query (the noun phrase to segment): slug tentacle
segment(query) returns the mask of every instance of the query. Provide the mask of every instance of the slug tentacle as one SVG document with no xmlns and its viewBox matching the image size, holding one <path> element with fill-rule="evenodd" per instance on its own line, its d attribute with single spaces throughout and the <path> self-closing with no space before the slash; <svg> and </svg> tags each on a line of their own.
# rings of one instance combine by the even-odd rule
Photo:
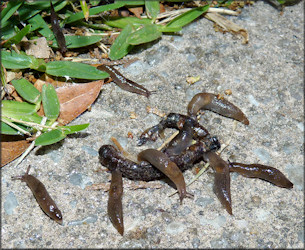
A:
<svg viewBox="0 0 305 250">
<path fill-rule="evenodd" d="M 269 166 L 258 164 L 246 164 L 235 162 L 230 162 L 229 168 L 230 172 L 236 172 L 244 176 L 244 177 L 253 178 L 259 178 L 263 180 L 267 181 L 279 187 L 286 188 L 290 189 L 293 188 L 293 183 L 288 180 L 288 179 L 282 172 L 275 168 Z"/>
<path fill-rule="evenodd" d="M 122 236 L 124 232 L 123 214 L 122 203 L 123 187 L 122 174 L 118 169 L 114 169 L 111 173 L 112 175 L 111 179 L 111 183 L 109 191 L 108 208 L 107 206 L 108 214 L 108 215 L 113 225 Z"/>
<path fill-rule="evenodd" d="M 225 99 L 221 98 L 218 98 L 218 96 L 214 94 L 208 93 L 200 93 L 195 95 L 189 103 L 187 109 L 188 115 L 195 119 L 198 111 L 202 109 L 203 110 L 209 110 L 224 116 L 230 118 L 237 120 L 248 126 L 249 122 L 247 118 L 241 110 L 237 107 Z"/>
</svg>

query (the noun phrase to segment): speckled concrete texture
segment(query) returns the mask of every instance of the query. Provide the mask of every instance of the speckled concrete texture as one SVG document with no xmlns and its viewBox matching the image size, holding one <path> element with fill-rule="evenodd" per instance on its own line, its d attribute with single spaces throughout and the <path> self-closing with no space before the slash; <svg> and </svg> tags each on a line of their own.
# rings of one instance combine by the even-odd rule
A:
<svg viewBox="0 0 305 250">
<path fill-rule="evenodd" d="M 245 7 L 240 16 L 227 18 L 248 30 L 250 41 L 248 45 L 242 45 L 240 40 L 228 33 L 224 34 L 214 31 L 212 23 L 206 19 L 201 19 L 185 28 L 179 35 L 164 35 L 160 40 L 133 51 L 132 56 L 141 59 L 126 68 L 118 67 L 121 72 L 131 79 L 156 92 L 148 99 L 122 90 L 112 83 L 105 85 L 90 112 L 85 113 L 75 120 L 72 124 L 91 123 L 85 132 L 70 136 L 63 141 L 51 146 L 35 149 L 15 170 L 13 162 L 1 169 L 2 177 L 1 243 L 3 248 L 148 248 L 233 248 L 237 247 L 256 248 L 304 248 L 304 167 L 303 163 L 304 145 L 303 85 L 304 49 L 304 2 L 285 9 L 282 15 L 268 4 L 259 2 L 251 6 Z M 142 147 L 136 147 L 136 138 L 145 129 L 159 122 L 159 117 L 146 111 L 146 106 L 155 107 L 166 113 L 175 112 L 186 114 L 186 106 L 194 94 L 204 91 L 223 94 L 226 89 L 232 90 L 232 95 L 225 97 L 242 109 L 249 119 L 251 125 L 238 124 L 234 131 L 234 121 L 207 111 L 200 121 L 213 135 L 217 135 L 222 143 L 230 141 L 229 145 L 222 153 L 222 158 L 248 163 L 259 163 L 274 166 L 283 172 L 295 184 L 292 190 L 283 189 L 258 179 L 248 179 L 236 174 L 231 174 L 231 187 L 233 216 L 229 215 L 221 205 L 212 190 L 213 178 L 210 170 L 203 174 L 200 179 L 189 187 L 188 191 L 194 194 L 194 199 L 185 199 L 181 206 L 177 196 L 167 197 L 174 190 L 161 180 L 154 182 L 160 189 L 152 188 L 133 190 L 129 188 L 133 182 L 125 179 L 123 203 L 125 226 L 125 235 L 121 237 L 113 227 L 107 215 L 107 193 L 103 191 L 89 191 L 84 188 L 94 183 L 109 183 L 110 174 L 106 171 L 96 172 L 101 166 L 98 159 L 98 150 L 101 145 L 111 143 L 110 136 L 116 137 L 126 151 L 134 155 L 146 148 L 158 148 L 162 142 L 161 138 Z M 22 175 L 29 164 L 33 165 L 30 172 L 43 182 L 61 210 L 64 218 L 64 225 L 60 226 L 46 216 L 39 207 L 25 183 L 11 180 L 11 176 Z M 201 80 L 192 85 L 186 83 L 187 76 L 200 76 Z M 184 172 L 186 183 L 194 177 L 194 170 Z M 133 140 L 127 137 L 129 131 L 134 135 Z M 135 120 L 130 117 L 132 112 L 136 113 Z"/>
</svg>

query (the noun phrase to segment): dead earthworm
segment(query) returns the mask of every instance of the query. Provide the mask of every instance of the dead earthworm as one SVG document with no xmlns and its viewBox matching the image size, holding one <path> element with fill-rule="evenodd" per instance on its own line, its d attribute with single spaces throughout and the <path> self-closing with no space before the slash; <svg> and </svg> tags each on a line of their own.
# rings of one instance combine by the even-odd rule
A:
<svg viewBox="0 0 305 250">
<path fill-rule="evenodd" d="M 247 118 L 241 110 L 237 107 L 225 99 L 218 98 L 217 95 L 209 93 L 200 93 L 195 95 L 189 103 L 187 109 L 188 115 L 195 119 L 198 111 L 202 109 L 205 110 L 209 110 L 217 113 L 226 117 L 227 117 L 240 121 L 246 125 L 250 124 Z"/>
<path fill-rule="evenodd" d="M 27 185 L 31 190 L 38 203 L 41 208 L 50 218 L 54 220 L 58 223 L 62 225 L 62 216 L 61 212 L 53 200 L 50 196 L 45 187 L 38 179 L 33 176 L 28 174 L 30 169 L 30 165 L 25 174 L 21 176 L 10 177 L 14 180 L 21 180 L 21 181 L 26 183 Z"/>
<path fill-rule="evenodd" d="M 51 22 L 52 29 L 54 34 L 59 48 L 61 53 L 63 53 L 67 51 L 67 48 L 65 38 L 61 28 L 60 27 L 58 18 L 51 1 L 50 2 Z"/>
<path fill-rule="evenodd" d="M 110 170 L 119 169 L 123 176 L 129 179 L 134 180 L 150 181 L 167 177 L 163 173 L 149 163 L 145 161 L 141 161 L 140 163 L 136 163 L 124 157 L 116 148 L 111 145 L 102 145 L 99 150 L 100 161 L 102 165 L 106 167 Z M 174 161 L 181 171 L 185 171 L 193 166 L 194 162 L 198 162 L 202 157 L 202 153 L 211 149 L 206 144 L 201 142 L 197 142 L 196 144 L 192 145 L 187 149 L 179 155 L 169 156 L 172 161 Z M 214 144 L 214 142 L 211 143 Z"/>
<path fill-rule="evenodd" d="M 162 172 L 163 173 L 175 184 L 178 191 L 179 192 L 180 202 L 182 205 L 182 200 L 186 197 L 191 197 L 191 194 L 187 193 L 186 189 L 186 185 L 181 171 L 175 163 L 171 161 L 167 155 L 157 150 L 153 149 L 146 149 L 138 154 L 138 160 L 143 161 L 147 161 Z"/>
<path fill-rule="evenodd" d="M 246 164 L 234 162 L 230 162 L 229 168 L 230 172 L 236 172 L 244 176 L 244 177 L 253 178 L 259 178 L 266 181 L 270 182 L 275 185 L 283 188 L 287 188 L 289 189 L 293 188 L 293 183 L 290 182 L 285 176 L 282 172 L 275 168 L 269 166 L 258 164 Z"/>
<path fill-rule="evenodd" d="M 208 162 L 215 172 L 214 177 L 214 191 L 221 203 L 226 209 L 229 214 L 232 215 L 231 197 L 230 188 L 230 181 L 229 164 L 222 159 L 214 152 L 209 151 L 211 152 L 208 152 L 204 153 L 204 160 Z"/>
<path fill-rule="evenodd" d="M 97 67 L 100 70 L 107 72 L 110 76 L 115 84 L 119 86 L 120 88 L 129 92 L 135 93 L 141 95 L 142 95 L 148 98 L 150 96 L 151 92 L 147 90 L 147 89 L 133 81 L 130 80 L 126 78 L 117 70 L 113 67 L 109 65 L 101 65 Z"/>
<path fill-rule="evenodd" d="M 123 187 L 122 174 L 118 169 L 114 169 L 111 173 L 112 175 L 111 179 L 111 183 L 109 191 L 108 208 L 107 206 L 109 219 L 113 225 L 122 236 L 124 232 L 123 214 L 122 203 Z"/>
</svg>

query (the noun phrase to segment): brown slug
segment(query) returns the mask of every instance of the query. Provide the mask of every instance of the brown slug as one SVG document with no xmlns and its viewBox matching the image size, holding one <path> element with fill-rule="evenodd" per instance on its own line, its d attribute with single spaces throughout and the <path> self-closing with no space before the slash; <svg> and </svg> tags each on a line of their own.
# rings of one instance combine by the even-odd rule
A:
<svg viewBox="0 0 305 250">
<path fill-rule="evenodd" d="M 57 42 L 59 48 L 61 53 L 63 53 L 67 51 L 66 41 L 63 33 L 61 28 L 60 27 L 58 18 L 56 13 L 52 4 L 52 1 L 50 1 L 51 22 L 52 29 Z"/>
<path fill-rule="evenodd" d="M 192 118 L 196 118 L 197 112 L 202 109 L 205 110 L 209 110 L 217 113 L 226 117 L 234 119 L 243 123 L 246 125 L 249 125 L 249 121 L 242 111 L 237 107 L 225 99 L 221 99 L 217 97 L 217 95 L 209 93 L 200 93 L 195 95 L 189 103 L 187 109 L 188 115 L 192 117 Z"/>
<path fill-rule="evenodd" d="M 119 86 L 120 88 L 129 92 L 135 93 L 141 95 L 142 95 L 148 98 L 150 96 L 151 92 L 147 90 L 147 89 L 133 81 L 130 80 L 126 78 L 117 70 L 113 67 L 109 65 L 101 65 L 96 68 L 98 69 L 107 72 L 110 76 L 115 84 Z"/>
<path fill-rule="evenodd" d="M 214 191 L 220 201 L 230 215 L 232 215 L 231 199 L 230 186 L 230 181 L 229 164 L 222 159 L 214 152 L 211 151 L 209 152 L 204 153 L 204 160 L 208 162 L 215 172 L 214 177 Z"/>
<path fill-rule="evenodd" d="M 61 225 L 62 225 L 63 221 L 62 220 L 62 216 L 61 212 L 53 200 L 50 196 L 45 187 L 38 179 L 33 176 L 28 174 L 30 169 L 30 165 L 26 172 L 23 176 L 20 176 L 10 177 L 14 180 L 21 180 L 21 181 L 26 183 L 27 185 L 31 190 L 38 203 L 41 208 L 50 218 L 54 220 Z"/>
<path fill-rule="evenodd" d="M 193 196 L 186 191 L 186 186 L 183 175 L 181 171 L 175 163 L 171 161 L 167 155 L 157 150 L 153 149 L 146 149 L 138 154 L 138 160 L 143 161 L 147 161 L 162 172 L 163 173 L 175 184 L 177 189 L 179 193 L 180 202 L 182 205 L 182 200 L 186 197 L 191 197 Z"/>
<path fill-rule="evenodd" d="M 118 169 L 114 169 L 111 173 L 112 175 L 111 179 L 111 183 L 109 191 L 108 208 L 107 206 L 108 214 L 110 220 L 113 225 L 122 236 L 124 232 L 123 214 L 122 203 L 123 187 L 122 174 Z"/>
<path fill-rule="evenodd" d="M 246 164 L 234 162 L 230 162 L 229 167 L 230 172 L 236 172 L 244 176 L 244 177 L 253 178 L 259 178 L 269 182 L 279 187 L 286 188 L 290 189 L 293 188 L 293 183 L 288 180 L 282 172 L 275 168 L 269 166 L 258 164 Z"/>
</svg>

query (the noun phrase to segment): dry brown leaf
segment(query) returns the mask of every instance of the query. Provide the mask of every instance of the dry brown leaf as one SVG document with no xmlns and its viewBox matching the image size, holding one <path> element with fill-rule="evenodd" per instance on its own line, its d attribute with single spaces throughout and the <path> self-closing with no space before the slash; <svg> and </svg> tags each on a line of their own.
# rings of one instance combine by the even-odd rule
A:
<svg viewBox="0 0 305 250">
<path fill-rule="evenodd" d="M 1 167 L 2 167 L 12 161 L 18 157 L 30 146 L 30 142 L 26 140 L 22 140 L 19 136 L 3 135 L 1 135 Z"/>
<path fill-rule="evenodd" d="M 143 14 L 143 7 L 131 7 L 127 9 L 134 14 L 137 18 L 141 19 L 141 14 Z"/>
<path fill-rule="evenodd" d="M 94 81 L 89 83 L 83 84 L 78 84 L 62 87 L 56 89 L 60 104 L 60 114 L 58 118 L 58 122 L 64 125 L 69 123 L 86 110 L 87 110 L 90 105 L 94 102 L 98 95 L 105 80 Z"/>
<path fill-rule="evenodd" d="M 104 80 L 99 80 L 84 84 L 77 84 L 59 88 L 56 89 L 58 96 L 60 104 L 60 114 L 58 120 L 63 126 L 69 123 L 82 113 L 94 102 L 98 95 L 103 84 L 104 84 Z M 13 136 L 1 135 L 1 167 L 12 161 L 21 155 L 30 145 L 29 141 L 25 140 L 21 140 L 19 136 Z M 38 79 L 34 86 L 41 92 L 42 85 L 46 83 Z M 38 113 L 42 117 L 44 114 L 42 106 Z"/>
</svg>

